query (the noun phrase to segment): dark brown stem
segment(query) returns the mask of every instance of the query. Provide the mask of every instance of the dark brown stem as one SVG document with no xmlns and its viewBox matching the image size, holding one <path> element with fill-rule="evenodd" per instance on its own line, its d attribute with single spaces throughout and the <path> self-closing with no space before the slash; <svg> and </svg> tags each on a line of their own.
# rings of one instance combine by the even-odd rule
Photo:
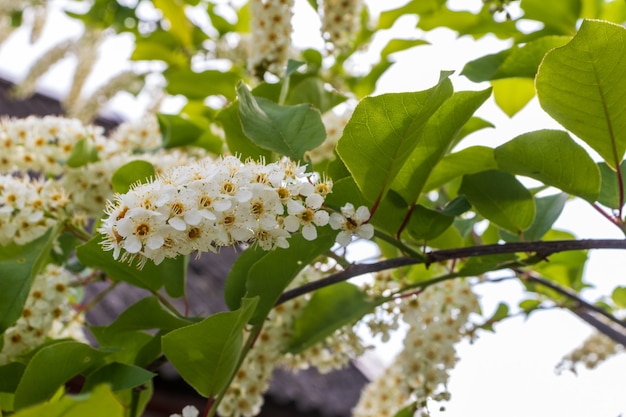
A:
<svg viewBox="0 0 626 417">
<path fill-rule="evenodd" d="M 524 252 L 529 253 L 534 253 L 537 258 L 544 259 L 555 253 L 566 251 L 597 249 L 626 249 L 626 239 L 602 239 L 596 240 L 583 240 L 543 241 L 527 242 L 517 242 L 501 244 L 484 245 L 436 251 L 425 254 L 423 258 L 400 257 L 369 264 L 355 264 L 339 272 L 317 281 L 311 282 L 282 294 L 276 305 L 280 304 L 297 297 L 305 294 L 351 278 L 370 273 L 423 263 L 427 266 L 433 263 L 456 259 L 489 255 Z"/>
</svg>

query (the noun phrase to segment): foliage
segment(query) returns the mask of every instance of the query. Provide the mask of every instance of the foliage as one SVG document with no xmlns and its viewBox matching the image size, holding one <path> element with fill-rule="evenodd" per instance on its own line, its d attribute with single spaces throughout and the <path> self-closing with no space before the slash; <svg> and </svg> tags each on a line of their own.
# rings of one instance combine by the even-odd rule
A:
<svg viewBox="0 0 626 417">
<path fill-rule="evenodd" d="M 626 249 L 626 240 L 580 240 L 553 227 L 565 205 L 575 197 L 593 206 L 604 219 L 626 234 L 623 165 L 626 148 L 626 5 L 620 1 L 483 0 L 478 11 L 450 9 L 446 1 L 412 1 L 374 17 L 361 2 L 307 2 L 325 18 L 340 16 L 339 21 L 322 21 L 324 48 L 297 50 L 289 45 L 291 9 L 278 1 L 253 0 L 237 7 L 213 0 L 145 0 L 138 2 L 96 0 L 77 11 L 68 3 L 66 13 L 92 33 L 104 30 L 135 37 L 132 60 L 164 79 L 164 94 L 183 96 L 186 104 L 178 113 L 150 115 L 137 127 L 126 123 L 107 137 L 95 128 L 58 119 L 2 120 L 0 134 L 7 152 L 0 163 L 0 415 L 79 415 L 140 416 L 149 398 L 154 363 L 165 358 L 208 403 L 203 416 L 257 415 L 262 388 L 247 392 L 252 383 L 244 367 L 267 356 L 294 366 L 337 367 L 364 349 L 353 328 L 359 322 L 385 340 L 401 319 L 411 327 L 404 348 L 388 375 L 402 375 L 391 397 L 364 394 L 354 416 L 427 414 L 427 400 L 447 400 L 446 376 L 455 363 L 454 341 L 494 329 L 494 324 L 518 313 L 503 302 L 492 316 L 483 318 L 471 286 L 492 277 L 491 272 L 505 269 L 528 290 L 517 311 L 527 315 L 545 308 L 569 308 L 606 336 L 610 354 L 626 342 L 626 329 L 617 316 L 626 305 L 625 287 L 618 287 L 596 303 L 585 302 L 580 292 L 594 282 L 583 274 L 587 249 Z M 435 85 L 422 91 L 375 94 L 377 81 L 405 51 L 429 45 L 425 39 L 390 39 L 364 74 L 351 70 L 377 37 L 406 15 L 417 15 L 417 27 L 424 33 L 443 28 L 478 39 L 491 34 L 508 42 L 509 48 L 469 61 L 459 74 L 442 70 Z M 191 252 L 216 251 L 224 245 L 243 249 L 227 279 L 224 298 L 231 311 L 200 317 L 186 317 L 168 299 L 185 297 L 186 266 Z M 83 332 L 84 308 L 77 310 L 79 293 L 69 290 L 104 276 L 112 288 L 122 281 L 153 294 L 124 310 L 111 325 L 89 327 L 99 347 L 87 345 Z M 475 115 L 491 100 L 511 117 L 536 96 L 544 112 L 564 128 L 525 132 L 496 147 L 469 144 L 468 136 L 480 141 L 485 128 L 498 127 Z M 356 239 L 369 239 L 378 252 L 375 262 L 348 264 L 344 248 Z M 85 377 L 80 395 L 65 394 L 64 385 L 76 377 Z M 473 91 L 456 91 L 458 76 L 478 84 Z M 359 286 L 344 281 L 371 272 L 373 282 Z M 21 11 L 0 9 L 17 28 Z M 74 82 L 78 91 L 87 74 L 78 70 Z M 523 29 L 522 20 L 538 23 L 533 30 Z M 269 378 L 272 362 L 256 377 Z M 581 358 L 569 355 L 566 362 L 572 366 Z"/>
</svg>

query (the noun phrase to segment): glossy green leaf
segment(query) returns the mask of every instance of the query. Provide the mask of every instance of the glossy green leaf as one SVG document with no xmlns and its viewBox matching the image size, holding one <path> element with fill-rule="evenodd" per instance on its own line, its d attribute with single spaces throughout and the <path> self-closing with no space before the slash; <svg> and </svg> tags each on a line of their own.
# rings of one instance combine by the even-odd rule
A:
<svg viewBox="0 0 626 417">
<path fill-rule="evenodd" d="M 535 95 L 534 80 L 529 78 L 507 78 L 495 80 L 491 82 L 493 89 L 495 102 L 510 118 L 526 106 Z"/>
<path fill-rule="evenodd" d="M 620 286 L 614 289 L 611 295 L 611 300 L 615 303 L 616 307 L 622 309 L 626 308 L 626 287 Z"/>
<path fill-rule="evenodd" d="M 494 152 L 495 158 L 500 169 L 513 174 L 522 175 L 530 177 L 591 202 L 595 201 L 600 190 L 600 174 L 596 164 L 584 149 L 579 145 L 564 131 L 552 130 L 540 130 L 523 134 L 496 148 Z"/>
<path fill-rule="evenodd" d="M 75 376 L 94 366 L 105 356 L 86 344 L 74 341 L 60 341 L 60 342 L 41 348 L 31 359 L 27 365 L 16 391 L 14 404 L 17 410 L 50 399 L 61 386 Z"/>
<path fill-rule="evenodd" d="M 404 51 L 408 49 L 412 48 L 416 46 L 427 45 L 430 43 L 422 39 L 391 39 L 383 49 L 381 52 L 381 57 L 386 57 L 394 53 Z"/>
<path fill-rule="evenodd" d="M 355 285 L 345 282 L 341 282 L 316 291 L 300 315 L 293 323 L 293 332 L 287 343 L 287 352 L 298 353 L 322 341 L 329 336 L 336 330 L 346 325 L 356 322 L 364 315 L 372 311 L 376 304 L 368 299 L 367 295 Z"/>
<path fill-rule="evenodd" d="M 92 139 L 87 138 L 83 138 L 76 142 L 72 148 L 70 155 L 65 163 L 70 167 L 75 168 L 86 165 L 89 163 L 98 161 L 98 152 L 97 148 L 95 144 Z"/>
<path fill-rule="evenodd" d="M 525 230 L 531 225 L 535 215 L 535 204 L 531 193 L 511 174 L 493 170 L 489 170 L 475 174 L 465 175 L 459 193 L 465 195 L 479 214 L 503 228 L 513 233 L 518 234 Z"/>
<path fill-rule="evenodd" d="M 240 155 L 243 160 L 250 158 L 257 160 L 262 158 L 268 161 L 272 160 L 271 156 L 272 152 L 261 148 L 249 139 L 242 130 L 241 121 L 239 114 L 239 102 L 237 101 L 220 111 L 217 117 L 217 121 L 221 123 L 223 129 L 225 134 L 225 140 L 229 150 L 232 154 Z"/>
<path fill-rule="evenodd" d="M 125 412 L 124 407 L 119 402 L 108 386 L 103 385 L 94 388 L 91 393 L 72 396 L 64 396 L 60 400 L 33 406 L 20 411 L 12 415 L 12 417 L 83 417 L 87 416 L 92 417 L 125 417 Z"/>
<path fill-rule="evenodd" d="M 452 95 L 452 86 L 447 74 L 443 74 L 442 78 L 438 85 L 426 91 L 411 93 L 392 93 L 363 99 L 356 108 L 352 117 L 344 129 L 343 135 L 337 146 L 337 152 L 352 175 L 365 197 L 373 202 L 389 188 L 393 180 L 413 151 L 428 120 L 447 98 Z"/>
<path fill-rule="evenodd" d="M 493 331 L 493 324 L 494 324 L 508 317 L 509 313 L 509 306 L 505 303 L 499 303 L 499 304 L 494 313 L 481 328 L 488 331 Z"/>
<path fill-rule="evenodd" d="M 326 197 L 325 204 L 338 210 L 347 203 L 351 203 L 356 207 L 363 205 L 368 205 L 368 203 L 361 193 L 352 177 L 346 177 L 333 182 L 333 192 Z"/>
<path fill-rule="evenodd" d="M 519 304 L 519 308 L 527 315 L 528 315 L 538 308 L 540 307 L 542 302 L 539 300 L 532 299 L 528 299 L 526 300 L 522 300 Z"/>
<path fill-rule="evenodd" d="M 524 12 L 524 18 L 543 22 L 547 30 L 551 30 L 555 33 L 568 35 L 574 33 L 576 29 L 576 24 L 581 12 L 581 0 L 562 0 L 555 2 L 548 2 L 541 0 L 522 0 L 520 5 Z"/>
<path fill-rule="evenodd" d="M 136 387 L 144 384 L 151 380 L 156 374 L 137 366 L 114 362 L 106 365 L 89 374 L 86 379 L 83 388 L 83 392 L 92 390 L 97 386 L 101 384 L 108 384 L 113 391 L 118 391 Z"/>
<path fill-rule="evenodd" d="M 145 367 L 154 361 L 161 354 L 160 345 L 160 341 L 161 335 L 157 332 L 157 336 L 141 331 L 112 332 L 108 330 L 108 326 L 90 326 L 89 329 L 97 341 L 101 350 L 109 353 L 107 357 L 107 362 L 116 362 L 130 364 Z M 148 354 L 147 350 L 152 350 L 151 347 L 155 342 L 155 338 L 158 346 L 158 352 L 155 354 Z"/>
<path fill-rule="evenodd" d="M 253 96 L 244 84 L 240 84 L 237 89 L 239 97 L 239 111 L 243 132 L 255 143 L 262 148 L 277 152 L 294 160 L 302 160 L 305 152 L 318 146 L 324 141 L 326 134 L 319 111 L 314 109 L 310 105 L 304 104 L 293 106 L 282 106 L 265 99 Z"/>
<path fill-rule="evenodd" d="M 201 100 L 209 96 L 218 95 L 223 96 L 229 100 L 234 100 L 236 96 L 235 88 L 241 77 L 237 74 L 232 72 L 224 72 L 216 70 L 207 70 L 200 72 L 195 72 L 188 69 L 177 69 L 168 71 L 164 73 L 168 83 L 166 88 L 169 93 L 174 95 L 179 94 L 191 99 Z"/>
<path fill-rule="evenodd" d="M 436 210 L 432 210 L 420 205 L 416 205 L 411 212 L 411 216 L 407 225 L 406 230 L 410 237 L 418 241 L 427 241 L 435 238 L 443 233 L 452 223 L 454 218 L 441 212 Z"/>
<path fill-rule="evenodd" d="M 595 150 L 610 166 L 615 167 L 622 160 L 626 146 L 626 100 L 626 28 L 606 22 L 585 20 L 576 36 L 567 45 L 555 49 L 546 55 L 537 75 L 536 85 L 539 101 L 544 110 L 566 128 L 579 137 Z"/>
<path fill-rule="evenodd" d="M 250 322 L 257 323 L 263 320 L 274 306 L 283 291 L 302 269 L 320 255 L 325 253 L 333 246 L 337 232 L 327 227 L 318 229 L 318 237 L 312 241 L 308 241 L 299 234 L 293 235 L 289 240 L 289 248 L 270 251 L 264 251 L 258 247 L 250 248 L 241 254 L 231 269 L 225 287 L 225 300 L 230 309 L 237 309 L 242 297 L 260 297 L 257 308 Z"/>
<path fill-rule="evenodd" d="M 430 174 L 424 187 L 424 191 L 429 191 L 440 187 L 456 178 L 466 174 L 471 174 L 491 169 L 496 169 L 497 165 L 495 161 L 493 149 L 485 146 L 473 146 L 445 156 L 435 167 Z"/>
<path fill-rule="evenodd" d="M 533 267 L 535 271 L 542 276 L 564 287 L 579 291 L 586 287 L 583 281 L 583 274 L 587 257 L 587 251 L 570 251 L 566 252 L 561 252 L 550 255 L 546 262 L 542 262 L 537 264 Z M 559 240 L 576 239 L 571 233 L 551 230 L 544 236 L 543 240 Z M 537 285 L 534 290 L 539 293 L 548 294 L 556 299 L 564 297 L 553 291 Z"/>
<path fill-rule="evenodd" d="M 504 240 L 508 242 L 514 242 L 522 240 L 527 241 L 539 241 L 551 228 L 560 215 L 569 197 L 566 193 L 560 193 L 535 199 L 536 207 L 536 214 L 532 224 L 521 236 L 511 234 L 501 230 L 501 235 Z"/>
<path fill-rule="evenodd" d="M 183 378 L 188 383 L 199 393 L 208 398 L 213 396 L 222 390 L 230 380 L 231 375 L 235 371 L 243 343 L 243 330 L 253 313 L 257 304 L 258 299 L 252 298 L 242 299 L 241 308 L 235 311 L 218 313 L 210 316 L 198 323 L 172 331 L 162 338 L 163 351 L 168 360 L 173 364 Z"/>
<path fill-rule="evenodd" d="M 479 117 L 473 116 L 461 129 L 457 135 L 453 143 L 453 147 L 461 140 L 467 136 L 482 129 L 491 128 L 495 127 L 492 123 Z"/>
<path fill-rule="evenodd" d="M 157 265 L 152 262 L 147 262 L 145 266 L 140 270 L 136 266 L 114 259 L 111 251 L 104 251 L 100 244 L 102 237 L 98 235 L 76 249 L 76 253 L 81 264 L 102 270 L 108 277 L 115 281 L 124 281 L 141 288 L 155 291 L 161 288 L 166 280 L 171 280 L 173 276 L 179 279 L 184 279 L 186 272 L 186 262 L 185 257 L 169 258 Z"/>
<path fill-rule="evenodd" d="M 432 170 L 449 150 L 457 134 L 474 113 L 491 94 L 491 89 L 486 90 L 457 92 L 443 103 L 426 123 L 424 129 L 413 138 L 414 142 L 410 155 L 392 181 L 391 188 L 402 196 L 406 202 L 410 204 L 417 200 Z"/>
<path fill-rule="evenodd" d="M 2 333 L 20 317 L 34 278 L 40 271 L 52 248 L 58 234 L 59 227 L 55 227 L 39 238 L 26 245 L 17 245 L 12 243 L 5 246 L 0 246 L 0 333 Z"/>
<path fill-rule="evenodd" d="M 110 333 L 131 331 L 136 330 L 160 329 L 166 331 L 170 331 L 194 323 L 189 320 L 174 316 L 163 307 L 155 296 L 151 296 L 143 298 L 123 311 L 105 330 Z"/>
<path fill-rule="evenodd" d="M 605 163 L 603 162 L 597 164 L 600 171 L 601 181 L 601 185 L 600 192 L 598 196 L 598 202 L 609 208 L 618 210 L 620 207 L 620 187 L 617 172 Z M 621 166 L 621 171 L 622 175 L 626 174 L 626 161 L 622 161 Z M 622 195 L 626 195 L 626 181 L 623 181 L 622 186 Z"/>
<path fill-rule="evenodd" d="M 155 168 L 151 163 L 143 160 L 134 160 L 123 165 L 114 172 L 111 178 L 111 183 L 115 192 L 123 194 L 128 192 L 134 184 L 143 183 L 147 182 L 150 178 L 154 178 L 155 174 Z"/>
<path fill-rule="evenodd" d="M 368 96 L 374 93 L 378 81 L 383 74 L 395 63 L 388 58 L 383 58 L 368 71 L 366 75 L 353 77 L 348 77 L 344 80 L 356 97 L 360 99 Z"/>
<path fill-rule="evenodd" d="M 423 30 L 428 31 L 437 29 L 441 27 L 447 27 L 459 33 L 459 35 L 470 35 L 476 39 L 488 34 L 492 34 L 498 37 L 505 38 L 515 37 L 519 34 L 514 21 L 510 20 L 496 21 L 493 16 L 489 11 L 488 5 L 485 5 L 480 12 L 476 13 L 463 10 L 452 10 L 446 7 L 441 8 L 433 13 L 422 15 L 418 22 L 417 27 Z"/>
</svg>

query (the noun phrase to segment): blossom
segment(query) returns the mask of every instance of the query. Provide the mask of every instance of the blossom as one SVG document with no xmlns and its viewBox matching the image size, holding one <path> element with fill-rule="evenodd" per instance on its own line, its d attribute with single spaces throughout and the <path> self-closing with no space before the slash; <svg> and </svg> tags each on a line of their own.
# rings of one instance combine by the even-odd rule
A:
<svg viewBox="0 0 626 417">
<path fill-rule="evenodd" d="M 336 239 L 337 243 L 345 247 L 351 242 L 353 234 L 364 239 L 371 239 L 374 234 L 374 227 L 366 222 L 370 219 L 370 213 L 368 208 L 364 206 L 360 206 L 356 211 L 351 203 L 348 203 L 341 208 L 341 213 L 331 213 L 329 223 L 332 229 L 337 230 L 341 230 Z"/>
<path fill-rule="evenodd" d="M 199 411 L 196 407 L 191 405 L 186 405 L 182 410 L 182 415 L 177 413 L 170 415 L 170 417 L 198 417 L 199 415 Z"/>
</svg>

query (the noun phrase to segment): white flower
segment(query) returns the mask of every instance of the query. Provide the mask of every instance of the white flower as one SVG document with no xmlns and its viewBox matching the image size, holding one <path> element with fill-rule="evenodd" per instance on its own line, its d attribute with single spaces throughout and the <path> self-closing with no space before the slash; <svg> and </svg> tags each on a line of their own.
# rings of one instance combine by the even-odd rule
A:
<svg viewBox="0 0 626 417">
<path fill-rule="evenodd" d="M 188 405 L 184 407 L 182 411 L 182 415 L 177 413 L 170 415 L 170 417 L 198 417 L 199 413 L 199 410 L 194 406 Z"/>
<path fill-rule="evenodd" d="M 337 230 L 341 230 L 337 236 L 336 242 L 345 247 L 351 242 L 353 234 L 364 239 L 371 239 L 374 234 L 374 227 L 370 224 L 366 223 L 370 218 L 370 213 L 367 207 L 361 206 L 355 211 L 354 206 L 350 203 L 348 203 L 341 208 L 341 213 L 331 213 L 329 223 L 332 229 Z"/>
</svg>

